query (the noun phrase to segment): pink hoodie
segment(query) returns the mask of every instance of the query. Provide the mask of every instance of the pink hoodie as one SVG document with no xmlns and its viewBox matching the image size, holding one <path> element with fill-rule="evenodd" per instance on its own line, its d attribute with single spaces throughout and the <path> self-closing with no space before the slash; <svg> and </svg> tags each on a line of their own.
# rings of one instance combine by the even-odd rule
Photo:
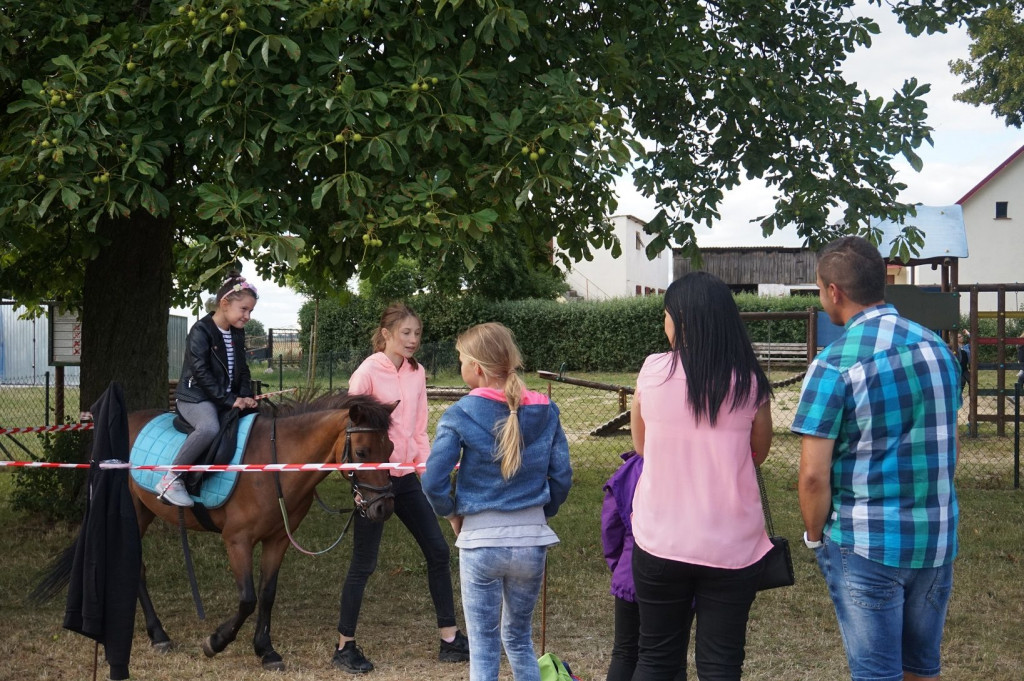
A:
<svg viewBox="0 0 1024 681">
<path fill-rule="evenodd" d="M 430 449 L 427 433 L 427 399 L 424 367 L 418 364 L 414 370 L 407 360 L 398 370 L 384 352 L 378 352 L 365 359 L 352 375 L 349 382 L 349 393 L 354 394 L 370 394 L 385 404 L 400 401 L 392 416 L 392 424 L 388 434 L 394 445 L 394 450 L 390 458 L 391 463 L 409 463 L 422 464 L 426 462 Z M 409 470 L 392 470 L 391 476 L 400 477 L 413 472 Z"/>
</svg>

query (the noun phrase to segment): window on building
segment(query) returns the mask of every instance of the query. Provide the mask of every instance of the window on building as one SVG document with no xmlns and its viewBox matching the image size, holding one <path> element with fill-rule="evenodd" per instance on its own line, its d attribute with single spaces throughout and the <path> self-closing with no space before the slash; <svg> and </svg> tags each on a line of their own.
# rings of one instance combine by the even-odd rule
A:
<svg viewBox="0 0 1024 681">
<path fill-rule="evenodd" d="M 636 285 L 635 290 L 636 297 L 637 296 L 641 296 L 642 294 L 642 288 L 640 285 Z"/>
<path fill-rule="evenodd" d="M 635 247 L 636 250 L 640 251 L 644 250 L 644 245 L 641 236 L 638 231 L 635 236 L 636 236 Z"/>
<path fill-rule="evenodd" d="M 1008 219 L 1008 202 L 1004 201 L 996 201 L 996 219 Z"/>
</svg>

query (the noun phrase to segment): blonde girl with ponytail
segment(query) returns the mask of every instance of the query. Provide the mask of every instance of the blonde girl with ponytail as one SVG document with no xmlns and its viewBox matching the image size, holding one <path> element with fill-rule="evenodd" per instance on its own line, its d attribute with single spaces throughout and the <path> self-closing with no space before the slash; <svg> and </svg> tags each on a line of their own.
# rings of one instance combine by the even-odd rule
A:
<svg viewBox="0 0 1024 681">
<path fill-rule="evenodd" d="M 559 541 L 547 523 L 567 497 L 572 477 L 568 447 L 557 407 L 546 395 L 527 389 L 518 371 L 523 367 L 522 355 L 510 330 L 499 323 L 485 323 L 467 329 L 456 342 L 463 379 L 472 391 L 449 408 L 440 419 L 422 480 L 423 490 L 436 514 L 449 520 L 457 536 L 463 606 L 470 648 L 470 681 L 497 679 L 502 645 L 517 681 L 539 681 L 539 671 L 532 642 L 532 617 L 542 581 L 547 549 Z M 453 493 L 450 475 L 459 466 Z"/>
</svg>

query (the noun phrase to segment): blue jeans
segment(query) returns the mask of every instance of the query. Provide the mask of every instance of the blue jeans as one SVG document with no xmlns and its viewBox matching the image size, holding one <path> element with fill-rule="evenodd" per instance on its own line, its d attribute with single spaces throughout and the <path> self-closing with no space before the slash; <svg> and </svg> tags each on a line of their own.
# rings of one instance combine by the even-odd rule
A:
<svg viewBox="0 0 1024 681">
<path fill-rule="evenodd" d="M 539 681 L 540 673 L 532 641 L 532 616 L 541 589 L 547 547 L 480 547 L 460 550 L 461 593 L 470 649 L 470 681 L 494 681 L 498 678 L 502 642 L 516 681 Z"/>
<path fill-rule="evenodd" d="M 395 495 L 394 513 L 414 537 L 427 562 L 428 586 L 435 610 L 438 628 L 456 626 L 455 610 L 450 568 L 450 550 L 438 522 L 423 492 L 417 474 L 391 478 Z M 348 573 L 342 589 L 338 630 L 343 636 L 354 637 L 366 585 L 370 576 L 376 570 L 384 524 L 369 521 L 357 513 L 354 518 L 353 551 Z"/>
<path fill-rule="evenodd" d="M 862 557 L 827 540 L 814 552 L 832 598 L 853 681 L 902 681 L 905 671 L 924 677 L 938 676 L 940 672 L 940 647 L 952 582 L 952 564 L 935 568 L 914 569 L 891 567 Z"/>
</svg>

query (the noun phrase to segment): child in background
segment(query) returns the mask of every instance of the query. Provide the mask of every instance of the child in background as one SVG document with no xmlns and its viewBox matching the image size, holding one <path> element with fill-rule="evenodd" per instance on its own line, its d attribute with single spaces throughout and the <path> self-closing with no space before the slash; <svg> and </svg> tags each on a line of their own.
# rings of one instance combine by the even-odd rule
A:
<svg viewBox="0 0 1024 681">
<path fill-rule="evenodd" d="M 640 622 L 631 565 L 634 543 L 631 518 L 634 495 L 637 483 L 643 470 L 644 459 L 633 450 L 620 455 L 624 461 L 604 485 L 605 495 L 602 507 L 601 526 L 601 538 L 605 557 L 611 572 L 611 594 L 615 597 L 614 612 L 614 638 L 610 664 L 607 674 L 607 681 L 631 681 L 637 663 Z M 676 680 L 685 681 L 685 669 L 681 668 Z"/>
<path fill-rule="evenodd" d="M 393 413 L 389 437 L 395 447 L 389 461 L 396 463 L 422 464 L 430 453 L 427 432 L 427 400 L 425 370 L 413 357 L 420 345 L 423 324 L 417 314 L 405 304 L 395 303 L 386 309 L 372 338 L 375 353 L 363 361 L 350 378 L 349 394 L 371 394 L 383 403 L 399 402 Z M 434 606 L 440 639 L 438 657 L 441 662 L 465 662 L 469 656 L 469 646 L 465 635 L 457 629 L 450 569 L 450 550 L 437 520 L 424 496 L 419 479 L 413 470 L 393 470 L 391 474 L 394 496 L 394 514 L 411 533 L 419 546 L 427 563 L 428 586 Z M 353 551 L 349 569 L 342 591 L 338 629 L 339 641 L 332 660 L 333 667 L 350 673 L 367 673 L 375 668 L 355 642 L 355 631 L 367 581 L 375 569 L 384 526 L 356 515 L 354 519 Z"/>
<path fill-rule="evenodd" d="M 242 409 L 257 408 L 257 403 L 253 396 L 250 374 L 246 361 L 244 328 L 258 299 L 256 289 L 234 270 L 215 295 L 216 309 L 194 324 L 188 334 L 180 378 L 175 391 L 177 411 L 193 428 L 173 461 L 174 465 L 189 465 L 198 460 L 211 444 L 219 432 L 221 416 L 233 408 Z M 180 478 L 181 473 L 167 472 L 155 486 L 160 499 L 175 506 L 192 507 L 193 501 Z"/>
<path fill-rule="evenodd" d="M 540 681 L 540 672 L 532 641 L 532 616 L 541 587 L 547 548 L 559 541 L 547 523 L 567 497 L 572 477 L 567 440 L 561 425 L 558 409 L 545 395 L 527 390 L 517 371 L 523 365 L 511 331 L 499 323 L 486 323 L 469 328 L 457 341 L 462 378 L 472 390 L 444 413 L 440 420 L 423 480 L 424 491 L 435 512 L 449 520 L 458 538 L 463 605 L 470 646 L 470 681 L 493 681 L 498 678 L 502 643 L 516 681 Z M 450 475 L 458 463 L 459 469 L 453 495 Z"/>
</svg>

